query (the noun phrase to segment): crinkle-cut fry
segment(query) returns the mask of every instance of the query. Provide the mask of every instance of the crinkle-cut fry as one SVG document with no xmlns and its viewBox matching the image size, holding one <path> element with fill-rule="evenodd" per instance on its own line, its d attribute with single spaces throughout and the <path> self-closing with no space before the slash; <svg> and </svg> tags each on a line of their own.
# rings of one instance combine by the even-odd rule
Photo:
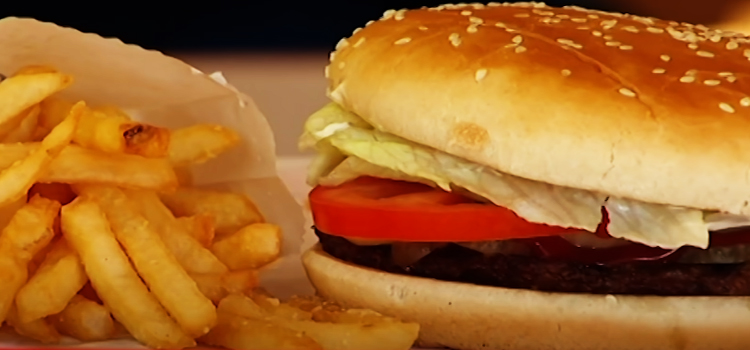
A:
<svg viewBox="0 0 750 350">
<path fill-rule="evenodd" d="M 59 332 L 84 342 L 104 341 L 113 338 L 116 330 L 114 321 L 108 309 L 102 305 L 94 301 L 90 300 L 79 294 L 74 296 L 62 312 L 61 312 L 49 318 Z"/>
<path fill-rule="evenodd" d="M 172 130 L 169 147 L 169 157 L 173 165 L 177 167 L 203 163 L 221 154 L 238 145 L 241 139 L 235 131 L 226 127 L 220 125 L 202 124 Z"/>
<path fill-rule="evenodd" d="M 195 283 L 170 252 L 155 229 L 140 213 L 137 202 L 131 201 L 123 191 L 115 187 L 92 185 L 83 185 L 76 188 L 80 195 L 97 201 L 108 219 L 118 241 L 125 250 L 136 270 L 153 294 L 167 311 L 191 337 L 200 337 L 216 324 L 216 309 L 212 302 L 202 294 Z"/>
<path fill-rule="evenodd" d="M 212 273 L 224 273 L 229 270 L 210 250 L 206 248 L 181 225 L 170 211 L 159 199 L 158 195 L 152 191 L 138 190 L 127 190 L 126 193 L 133 201 L 138 203 L 142 214 L 161 236 L 164 242 L 186 271 L 191 274 Z"/>
<path fill-rule="evenodd" d="M 41 109 L 39 105 L 35 105 L 22 112 L 23 116 L 20 117 L 19 125 L 2 138 L 1 142 L 5 143 L 30 142 L 34 140 L 34 133 L 37 128 L 40 110 Z"/>
<path fill-rule="evenodd" d="M 62 228 L 64 236 L 80 257 L 92 285 L 101 299 L 117 320 L 138 340 L 149 347 L 162 348 L 175 348 L 179 349 L 193 346 L 196 344 L 167 313 L 156 298 L 150 292 L 131 265 L 128 257 L 120 246 L 103 211 L 95 201 L 80 197 L 62 208 Z"/>
<path fill-rule="evenodd" d="M 58 313 L 65 309 L 69 302 L 88 281 L 84 268 L 75 251 L 69 246 L 64 238 L 60 238 L 53 244 L 52 248 L 45 256 L 43 261 L 26 283 L 18 292 L 15 298 L 15 302 L 20 322 L 27 323 Z"/>
<path fill-rule="evenodd" d="M 9 312 L 7 320 L 8 322 L 19 335 L 36 340 L 45 344 L 55 344 L 61 342 L 61 336 L 53 324 L 46 319 L 39 319 L 26 323 L 21 321 L 18 316 L 17 310 L 13 307 Z"/>
<path fill-rule="evenodd" d="M 41 143 L 40 147 L 31 153 L 26 157 L 0 172 L 0 206 L 7 205 L 26 195 L 29 190 L 49 168 L 51 163 L 70 142 L 72 138 L 82 111 L 86 104 L 80 103 L 74 106 L 69 115 L 64 121 L 56 126 L 45 138 Z"/>
<path fill-rule="evenodd" d="M 173 191 L 158 194 L 162 201 L 176 217 L 191 216 L 201 214 L 210 215 L 214 218 L 216 236 L 218 237 L 234 233 L 248 225 L 265 221 L 264 217 L 249 197 L 240 193 L 183 187 Z"/>
<path fill-rule="evenodd" d="M 151 158 L 167 157 L 170 139 L 170 131 L 165 128 L 133 121 L 121 114 L 110 113 L 110 109 L 89 109 L 84 113 L 73 140 L 77 144 L 84 147 L 98 150 L 109 153 L 120 153 L 133 154 Z"/>
<path fill-rule="evenodd" d="M 26 282 L 28 278 L 28 263 L 54 239 L 53 223 L 60 209 L 60 203 L 36 196 L 18 210 L 0 235 L 0 280 L 2 284 L 0 288 L 0 326 L 5 319 L 13 304 L 16 293 Z"/>
<path fill-rule="evenodd" d="M 46 98 L 67 87 L 73 82 L 72 76 L 55 72 L 41 72 L 36 74 L 23 74 L 10 77 L 0 82 L 0 100 L 4 101 L 0 106 L 0 135 L 6 135 L 17 126 L 23 111 L 41 102 Z"/>
</svg>

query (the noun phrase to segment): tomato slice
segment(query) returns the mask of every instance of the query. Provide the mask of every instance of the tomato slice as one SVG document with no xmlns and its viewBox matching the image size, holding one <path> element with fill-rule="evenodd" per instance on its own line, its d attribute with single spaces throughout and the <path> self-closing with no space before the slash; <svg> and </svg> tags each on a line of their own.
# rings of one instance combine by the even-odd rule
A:
<svg viewBox="0 0 750 350">
<path fill-rule="evenodd" d="M 491 204 L 481 203 L 460 195 L 433 188 L 423 184 L 368 177 L 362 177 L 335 187 L 318 186 L 311 191 L 309 199 L 316 228 L 327 234 L 352 238 L 407 242 L 450 242 L 494 240 L 551 236 L 572 232 L 576 230 L 542 224 L 531 223 L 517 215 L 511 210 Z"/>
</svg>

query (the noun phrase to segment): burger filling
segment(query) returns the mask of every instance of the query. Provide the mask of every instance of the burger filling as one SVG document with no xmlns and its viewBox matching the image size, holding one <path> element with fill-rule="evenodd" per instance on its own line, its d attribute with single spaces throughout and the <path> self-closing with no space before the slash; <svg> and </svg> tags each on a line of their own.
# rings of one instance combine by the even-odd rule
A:
<svg viewBox="0 0 750 350">
<path fill-rule="evenodd" d="M 550 291 L 625 294 L 688 295 L 750 295 L 750 278 L 745 278 L 745 262 L 750 260 L 750 235 L 743 228 L 750 220 L 739 216 L 620 198 L 585 190 L 552 185 L 507 174 L 378 130 L 361 118 L 335 104 L 331 104 L 309 117 L 301 143 L 305 147 L 315 147 L 319 154 L 310 168 L 308 181 L 314 188 L 309 197 L 318 236 L 324 250 L 337 257 L 358 264 L 387 271 L 440 279 L 489 285 Z"/>
</svg>

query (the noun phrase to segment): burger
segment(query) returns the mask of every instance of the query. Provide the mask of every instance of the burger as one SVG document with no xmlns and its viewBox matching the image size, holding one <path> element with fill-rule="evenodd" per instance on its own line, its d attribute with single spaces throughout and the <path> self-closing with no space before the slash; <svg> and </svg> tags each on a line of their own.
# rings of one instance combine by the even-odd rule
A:
<svg viewBox="0 0 750 350">
<path fill-rule="evenodd" d="M 421 325 L 419 346 L 465 349 L 750 349 L 750 189 L 750 38 L 697 25 L 571 7 L 555 8 L 538 3 L 448 5 L 410 10 L 390 11 L 338 43 L 326 71 L 330 103 L 307 119 L 300 146 L 314 148 L 316 156 L 309 170 L 309 202 L 319 243 L 303 255 L 303 264 L 317 293 L 350 307 L 365 307 Z"/>
</svg>

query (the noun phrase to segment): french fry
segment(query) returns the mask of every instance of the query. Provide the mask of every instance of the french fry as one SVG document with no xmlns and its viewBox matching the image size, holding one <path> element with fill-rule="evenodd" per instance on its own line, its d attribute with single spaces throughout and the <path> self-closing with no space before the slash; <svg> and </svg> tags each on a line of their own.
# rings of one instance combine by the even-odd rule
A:
<svg viewBox="0 0 750 350">
<path fill-rule="evenodd" d="M 87 282 L 88 278 L 77 255 L 64 239 L 58 239 L 53 245 L 51 250 L 45 254 L 45 258 L 34 274 L 18 292 L 15 299 L 16 308 L 20 322 L 27 323 L 58 313 L 65 309 L 69 302 Z"/>
<path fill-rule="evenodd" d="M 119 188 L 93 185 L 91 186 L 80 186 L 78 190 L 80 194 L 98 202 L 109 221 L 117 239 L 124 248 L 136 270 L 154 295 L 181 327 L 192 337 L 202 336 L 216 324 L 216 310 L 212 302 L 201 293 L 196 284 L 178 262 L 149 223 L 140 213 L 136 205 Z"/>
<path fill-rule="evenodd" d="M 185 270 L 192 274 L 221 274 L 227 272 L 228 268 L 209 250 L 187 232 L 183 226 L 179 224 L 167 207 L 162 203 L 154 192 L 139 190 L 130 190 L 125 192 L 129 198 L 138 204 L 143 215 L 160 235 L 166 245 Z"/>
<path fill-rule="evenodd" d="M 149 291 L 131 265 L 127 256 L 122 250 L 112 231 L 104 213 L 95 202 L 80 197 L 62 208 L 62 227 L 64 236 L 80 257 L 92 285 L 114 317 L 138 340 L 151 347 L 162 348 L 182 348 L 194 346 L 196 342 L 186 334 L 175 321 L 170 318 L 159 302 Z"/>
<path fill-rule="evenodd" d="M 27 157 L 0 172 L 0 206 L 7 205 L 26 195 L 28 191 L 33 185 L 44 173 L 57 155 L 70 143 L 83 108 L 85 108 L 85 104 L 79 102 L 71 111 L 68 117 L 51 131 L 41 143 L 41 146 Z"/>
<path fill-rule="evenodd" d="M 168 129 L 132 121 L 123 114 L 105 113 L 110 110 L 88 110 L 83 116 L 73 141 L 81 146 L 110 153 L 119 153 L 134 154 L 150 158 L 167 157 L 170 138 L 170 133 Z"/>
<path fill-rule="evenodd" d="M 251 320 L 263 320 L 277 326 L 293 330 L 308 336 L 325 349 L 410 349 L 418 337 L 419 325 L 415 323 L 403 323 L 387 317 L 370 318 L 367 322 L 348 322 L 344 323 L 322 322 L 317 322 L 310 320 L 296 320 L 274 313 L 272 309 L 265 309 L 254 302 L 252 298 L 242 295 L 234 294 L 226 297 L 219 304 L 218 309 L 220 317 L 225 313 L 230 314 Z M 350 312 L 353 310 L 343 310 L 340 312 Z"/>
<path fill-rule="evenodd" d="M 11 325 L 16 332 L 21 335 L 41 342 L 47 344 L 52 344 L 59 343 L 61 339 L 61 336 L 54 326 L 47 319 L 40 319 L 27 323 L 22 323 L 18 317 L 17 311 L 13 306 L 9 312 L 7 320 L 9 325 Z"/>
<path fill-rule="evenodd" d="M 60 204 L 56 202 L 37 196 L 32 198 L 29 202 L 18 210 L 0 235 L 0 279 L 2 283 L 0 290 L 0 326 L 6 318 L 10 310 L 17 292 L 28 279 L 28 263 L 38 253 L 53 239 L 54 235 L 52 228 L 53 222 L 60 208 Z"/>
<path fill-rule="evenodd" d="M 21 161 L 33 152 L 39 149 L 41 142 L 29 142 L 27 143 L 0 143 L 0 169 L 4 169 L 8 168 L 15 163 Z"/>
<path fill-rule="evenodd" d="M 111 185 L 126 188 L 134 188 L 167 191 L 174 189 L 178 186 L 176 175 L 166 159 L 147 158 L 135 155 L 121 154 L 110 154 L 99 151 L 86 149 L 75 145 L 70 145 L 64 149 L 58 157 L 50 164 L 49 171 L 38 180 L 42 182 L 52 182 L 72 184 L 80 184 L 91 183 Z"/>
<path fill-rule="evenodd" d="M 4 101 L 0 106 L 0 135 L 6 135 L 17 126 L 23 116 L 22 112 L 57 92 L 65 88 L 71 84 L 73 80 L 71 76 L 59 73 L 42 73 L 38 74 L 23 74 L 10 77 L 0 82 L 0 100 Z"/>
<path fill-rule="evenodd" d="M 0 231 L 7 226 L 7 225 L 19 209 L 24 206 L 29 198 L 33 198 L 33 196 L 29 196 L 28 198 L 22 197 L 11 203 L 7 205 L 0 207 Z"/>
<path fill-rule="evenodd" d="M 203 163 L 236 146 L 241 142 L 239 136 L 235 131 L 219 125 L 200 124 L 183 128 L 172 131 L 169 147 L 169 158 L 173 165 L 177 167 Z"/>
<path fill-rule="evenodd" d="M 255 205 L 248 197 L 242 194 L 193 188 L 180 188 L 175 191 L 167 193 L 161 193 L 160 197 L 162 201 L 177 217 L 190 216 L 201 214 L 211 215 L 214 219 L 216 235 L 220 236 L 233 233 L 250 224 L 264 222 L 264 218 Z"/>
<path fill-rule="evenodd" d="M 106 307 L 94 301 L 88 299 L 80 295 L 75 295 L 61 313 L 51 317 L 52 323 L 60 333 L 70 336 L 80 341 L 88 342 L 101 341 L 111 339 L 115 334 L 116 329 L 114 321 Z"/>
<path fill-rule="evenodd" d="M 197 240 L 201 245 L 209 249 L 213 243 L 215 234 L 214 229 L 214 221 L 212 216 L 208 215 L 199 214 L 193 216 L 176 218 L 178 224 L 182 226 L 184 230 Z"/>
<path fill-rule="evenodd" d="M 282 238 L 281 230 L 279 226 L 267 223 L 258 223 L 249 225 L 238 231 L 222 238 L 213 243 L 211 250 L 224 264 L 232 270 L 259 268 L 277 259 L 281 252 Z"/>
<path fill-rule="evenodd" d="M 3 143 L 29 142 L 34 140 L 34 135 L 38 122 L 40 110 L 39 105 L 35 105 L 23 112 L 24 116 L 20 117 L 20 124 L 1 139 Z"/>
<path fill-rule="evenodd" d="M 231 349 L 262 350 L 273 349 L 296 350 L 320 350 L 324 349 L 310 337 L 300 332 L 270 323 L 260 319 L 248 319 L 229 313 L 219 313 L 219 323 L 206 335 L 199 339 L 202 343 L 215 346 L 219 346 Z"/>
<path fill-rule="evenodd" d="M 218 304 L 225 296 L 232 294 L 241 294 L 251 291 L 259 285 L 258 275 L 256 270 L 242 270 L 238 271 L 233 271 L 221 274 L 191 274 L 191 276 L 196 283 L 203 294 L 213 302 Z"/>
<path fill-rule="evenodd" d="M 39 105 L 40 109 L 37 128 L 34 132 L 34 140 L 37 141 L 42 140 L 50 131 L 67 117 L 74 104 L 72 101 L 62 99 L 53 96 L 43 100 Z"/>
</svg>

